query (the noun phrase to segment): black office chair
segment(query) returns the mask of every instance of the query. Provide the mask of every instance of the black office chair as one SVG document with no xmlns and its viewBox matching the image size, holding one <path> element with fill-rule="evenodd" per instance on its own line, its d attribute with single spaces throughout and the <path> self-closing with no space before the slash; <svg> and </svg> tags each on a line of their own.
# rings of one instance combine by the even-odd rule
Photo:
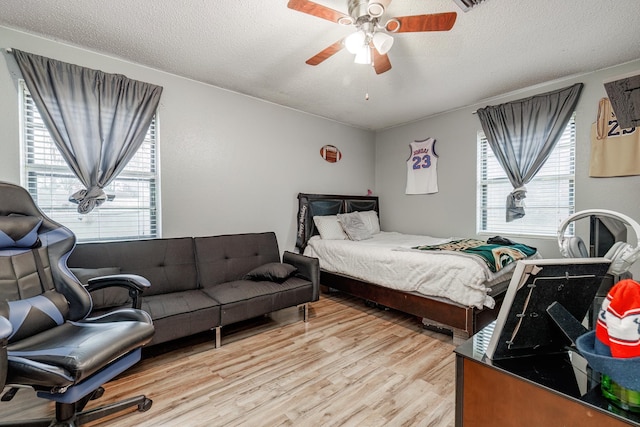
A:
<svg viewBox="0 0 640 427">
<path fill-rule="evenodd" d="M 10 390 L 3 395 L 3 400 L 11 399 L 19 387 L 28 386 L 36 390 L 36 396 L 56 402 L 56 419 L 17 421 L 0 425 L 37 425 L 76 426 L 137 405 L 139 411 L 147 411 L 153 402 L 145 396 L 139 396 L 120 402 L 83 412 L 85 406 L 90 400 L 99 398 L 105 390 L 101 386 L 140 360 L 142 346 L 151 340 L 154 330 L 150 316 L 146 312 L 132 308 L 125 308 L 92 318 L 87 317 L 92 310 L 92 301 L 88 291 L 67 268 L 66 261 L 75 245 L 75 236 L 70 230 L 46 217 L 38 208 L 26 190 L 13 184 L 0 183 L 0 390 L 6 383 Z M 121 280 L 115 277 L 111 280 L 120 287 L 137 280 L 129 275 Z M 139 288 L 149 284 L 140 278 Z"/>
</svg>

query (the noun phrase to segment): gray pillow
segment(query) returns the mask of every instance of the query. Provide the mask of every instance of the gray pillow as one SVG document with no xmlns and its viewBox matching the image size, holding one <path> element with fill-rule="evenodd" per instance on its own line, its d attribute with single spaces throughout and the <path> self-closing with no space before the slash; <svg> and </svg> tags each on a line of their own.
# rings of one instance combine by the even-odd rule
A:
<svg viewBox="0 0 640 427">
<path fill-rule="evenodd" d="M 337 215 L 338 220 L 350 240 L 357 241 L 364 240 L 372 238 L 371 233 L 367 226 L 362 219 L 358 212 L 352 212 L 354 213 L 340 214 Z"/>
<path fill-rule="evenodd" d="M 273 262 L 271 263 L 264 264 L 252 270 L 245 275 L 245 279 L 259 281 L 265 281 L 282 282 L 288 278 L 296 272 L 298 268 L 286 263 Z"/>
<path fill-rule="evenodd" d="M 358 214 L 365 224 L 367 228 L 372 235 L 377 234 L 381 232 L 379 218 L 377 213 L 374 209 L 369 211 L 358 211 Z"/>
<path fill-rule="evenodd" d="M 116 286 L 98 290 L 91 292 L 91 296 L 93 303 L 94 309 L 103 309 L 122 306 L 129 303 L 129 293 L 127 289 Z M 70 268 L 71 271 L 82 284 L 86 286 L 90 278 L 112 275 L 120 273 L 120 267 L 105 267 L 96 269 L 82 268 Z"/>
</svg>

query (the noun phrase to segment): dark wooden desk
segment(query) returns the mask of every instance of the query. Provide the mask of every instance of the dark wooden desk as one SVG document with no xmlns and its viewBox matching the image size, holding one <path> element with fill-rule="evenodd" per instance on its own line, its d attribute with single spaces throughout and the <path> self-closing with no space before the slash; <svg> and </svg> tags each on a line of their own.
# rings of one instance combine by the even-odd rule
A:
<svg viewBox="0 0 640 427">
<path fill-rule="evenodd" d="M 456 427 L 514 426 L 521 427 L 559 426 L 594 427 L 640 426 L 640 415 L 624 411 L 612 405 L 601 395 L 599 383 L 588 376 L 585 360 L 577 354 L 569 352 L 563 354 L 520 358 L 502 361 L 489 361 L 484 355 L 491 331 L 483 330 L 456 349 Z"/>
</svg>

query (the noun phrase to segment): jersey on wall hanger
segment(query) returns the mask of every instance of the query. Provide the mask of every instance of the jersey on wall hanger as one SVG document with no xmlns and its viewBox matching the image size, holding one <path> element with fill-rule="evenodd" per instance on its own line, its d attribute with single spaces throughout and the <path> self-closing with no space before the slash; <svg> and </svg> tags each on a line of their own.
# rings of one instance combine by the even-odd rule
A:
<svg viewBox="0 0 640 427">
<path fill-rule="evenodd" d="M 411 153 L 406 162 L 407 166 L 407 173 L 406 194 L 430 194 L 438 192 L 437 171 L 437 163 L 438 157 L 435 151 L 435 146 L 436 140 L 433 138 L 428 138 L 424 140 L 415 141 L 410 144 Z"/>
<path fill-rule="evenodd" d="M 613 109 L 608 98 L 603 98 L 599 101 L 597 117 L 591 128 L 591 148 L 589 177 L 612 177 L 619 176 L 640 175 L 640 131 L 635 127 L 624 129 L 620 128 Z"/>
</svg>

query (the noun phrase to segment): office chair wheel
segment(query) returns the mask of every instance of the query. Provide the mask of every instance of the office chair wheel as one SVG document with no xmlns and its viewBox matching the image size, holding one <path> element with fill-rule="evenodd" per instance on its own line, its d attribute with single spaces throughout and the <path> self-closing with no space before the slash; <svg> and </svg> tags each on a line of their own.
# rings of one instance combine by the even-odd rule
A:
<svg viewBox="0 0 640 427">
<path fill-rule="evenodd" d="M 98 399 L 104 395 L 105 389 L 102 387 L 98 387 L 92 394 L 90 398 L 90 400 L 94 400 Z"/>
<path fill-rule="evenodd" d="M 153 403 L 151 399 L 147 398 L 145 398 L 143 402 L 138 405 L 138 411 L 141 412 L 145 412 L 151 408 L 152 404 Z"/>
</svg>

